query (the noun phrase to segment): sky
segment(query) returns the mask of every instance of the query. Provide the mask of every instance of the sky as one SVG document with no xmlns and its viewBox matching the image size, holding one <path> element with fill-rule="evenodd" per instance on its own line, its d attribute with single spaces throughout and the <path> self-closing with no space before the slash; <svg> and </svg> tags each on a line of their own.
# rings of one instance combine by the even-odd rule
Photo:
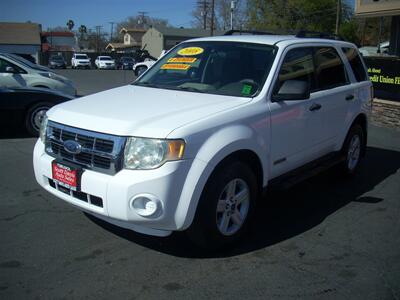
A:
<svg viewBox="0 0 400 300">
<path fill-rule="evenodd" d="M 48 27 L 66 26 L 67 21 L 70 19 L 74 20 L 76 30 L 80 25 L 85 25 L 89 29 L 94 29 L 95 26 L 100 25 L 105 32 L 109 32 L 111 28 L 110 22 L 120 22 L 124 20 L 129 16 L 135 16 L 141 11 L 147 12 L 150 17 L 167 19 L 172 26 L 190 28 L 192 19 L 191 12 L 196 7 L 197 0 L 91 0 L 0 0 L 0 22 L 23 22 L 30 21 L 36 23 L 42 24 L 42 29 L 46 31 Z M 348 3 L 354 3 L 354 0 L 344 0 Z"/>
<path fill-rule="evenodd" d="M 29 21 L 41 24 L 44 31 L 49 27 L 66 26 L 67 21 L 70 19 L 74 20 L 76 30 L 82 24 L 91 29 L 98 25 L 103 26 L 103 31 L 110 31 L 111 26 L 108 22 L 121 22 L 129 16 L 135 16 L 140 11 L 147 12 L 150 17 L 167 19 L 171 25 L 176 26 L 191 27 L 191 13 L 196 5 L 197 0 L 90 0 L 0 0 L 0 22 L 24 22 Z"/>
</svg>

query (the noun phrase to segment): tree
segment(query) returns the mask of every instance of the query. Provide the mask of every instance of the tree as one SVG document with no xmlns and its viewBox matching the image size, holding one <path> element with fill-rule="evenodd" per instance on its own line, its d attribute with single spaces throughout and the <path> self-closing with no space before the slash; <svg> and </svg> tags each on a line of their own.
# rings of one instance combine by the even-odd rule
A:
<svg viewBox="0 0 400 300">
<path fill-rule="evenodd" d="M 337 0 L 268 0 L 248 0 L 247 8 L 248 16 L 248 27 L 252 29 L 263 30 L 275 30 L 284 33 L 302 30 L 325 32 L 334 32 L 336 20 Z M 343 22 L 351 16 L 351 8 L 343 2 L 341 14 Z"/>
<path fill-rule="evenodd" d="M 215 0 L 215 8 L 214 29 L 226 30 L 230 29 L 231 0 Z M 211 5 L 210 1 L 205 0 L 203 1 L 198 1 L 198 5 L 196 7 L 192 12 L 193 21 L 192 22 L 192 26 L 196 28 L 204 28 L 204 19 L 206 23 L 206 29 L 210 29 L 211 25 Z M 246 0 L 235 0 L 236 7 L 234 10 L 234 16 L 233 20 L 234 28 L 238 29 L 242 27 L 247 21 L 246 4 Z"/>
</svg>

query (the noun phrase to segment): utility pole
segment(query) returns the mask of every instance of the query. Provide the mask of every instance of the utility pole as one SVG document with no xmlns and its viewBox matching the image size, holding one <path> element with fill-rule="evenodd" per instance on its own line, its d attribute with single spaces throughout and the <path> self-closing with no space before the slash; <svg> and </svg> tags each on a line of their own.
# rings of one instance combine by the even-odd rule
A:
<svg viewBox="0 0 400 300">
<path fill-rule="evenodd" d="M 337 8 L 336 21 L 336 25 L 335 34 L 338 35 L 339 33 L 340 26 L 341 12 L 341 0 L 337 0 Z"/>
<path fill-rule="evenodd" d="M 197 2 L 197 3 L 201 10 L 201 15 L 203 18 L 203 29 L 206 30 L 207 28 L 207 21 L 208 5 L 209 5 L 208 1 L 204 0 L 200 1 Z"/>
<path fill-rule="evenodd" d="M 110 38 L 110 42 L 112 42 L 113 34 L 113 27 L 115 23 L 116 25 L 116 22 L 112 22 L 114 21 L 108 23 L 111 24 Z"/>
<path fill-rule="evenodd" d="M 211 24 L 210 35 L 213 36 L 214 34 L 214 8 L 215 0 L 212 0 L 211 5 Z"/>
<path fill-rule="evenodd" d="M 142 25 L 143 29 L 146 22 L 146 16 L 148 13 L 144 11 L 139 11 L 138 14 L 140 17 L 140 19 L 138 23 Z"/>
<path fill-rule="evenodd" d="M 99 41 L 100 33 L 102 26 L 98 25 L 96 27 L 95 25 L 96 33 L 96 52 L 99 52 Z"/>
</svg>

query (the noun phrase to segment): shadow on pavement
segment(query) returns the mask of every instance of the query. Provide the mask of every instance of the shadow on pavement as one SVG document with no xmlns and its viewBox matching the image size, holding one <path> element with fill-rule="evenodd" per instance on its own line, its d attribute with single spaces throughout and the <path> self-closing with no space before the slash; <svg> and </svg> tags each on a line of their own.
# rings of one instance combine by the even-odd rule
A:
<svg viewBox="0 0 400 300">
<path fill-rule="evenodd" d="M 359 202 L 373 205 L 385 200 L 362 195 L 371 190 L 377 185 L 400 168 L 400 152 L 371 147 L 368 147 L 367 155 L 357 174 L 352 178 L 339 178 L 337 170 L 332 169 L 299 184 L 285 191 L 267 193 L 258 206 L 249 234 L 236 245 L 219 252 L 205 252 L 197 248 L 189 242 L 184 233 L 180 232 L 175 233 L 168 237 L 162 238 L 147 236 L 117 227 L 88 215 L 91 220 L 107 230 L 120 237 L 154 250 L 174 256 L 192 258 L 227 257 L 243 254 L 273 245 L 307 231 L 321 223 L 326 218 L 351 202 Z"/>
<path fill-rule="evenodd" d="M 0 128 L 0 140 L 5 139 L 16 139 L 27 138 L 31 138 L 34 136 L 31 136 L 28 132 L 23 129 L 8 129 L 6 128 L 2 130 Z"/>
</svg>

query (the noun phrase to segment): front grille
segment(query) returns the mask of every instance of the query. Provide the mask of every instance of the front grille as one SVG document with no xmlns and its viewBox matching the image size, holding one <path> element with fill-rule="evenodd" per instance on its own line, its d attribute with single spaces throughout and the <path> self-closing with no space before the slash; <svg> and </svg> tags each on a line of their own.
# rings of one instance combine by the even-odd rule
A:
<svg viewBox="0 0 400 300">
<path fill-rule="evenodd" d="M 125 137 L 122 137 L 94 132 L 63 125 L 49 121 L 46 134 L 46 153 L 62 161 L 71 162 L 79 165 L 84 168 L 94 170 L 108 174 L 114 174 L 121 170 L 123 161 L 123 151 L 126 139 Z M 74 154 L 67 151 L 64 147 L 64 141 L 72 140 L 77 142 L 81 145 L 81 149 L 80 153 Z"/>
<path fill-rule="evenodd" d="M 50 179 L 48 179 L 49 181 L 49 185 L 53 188 L 68 195 L 69 195 L 74 198 L 88 203 L 99 207 L 103 207 L 103 202 L 102 198 L 82 192 L 78 191 L 72 191 L 72 190 L 57 184 L 54 180 Z"/>
</svg>

